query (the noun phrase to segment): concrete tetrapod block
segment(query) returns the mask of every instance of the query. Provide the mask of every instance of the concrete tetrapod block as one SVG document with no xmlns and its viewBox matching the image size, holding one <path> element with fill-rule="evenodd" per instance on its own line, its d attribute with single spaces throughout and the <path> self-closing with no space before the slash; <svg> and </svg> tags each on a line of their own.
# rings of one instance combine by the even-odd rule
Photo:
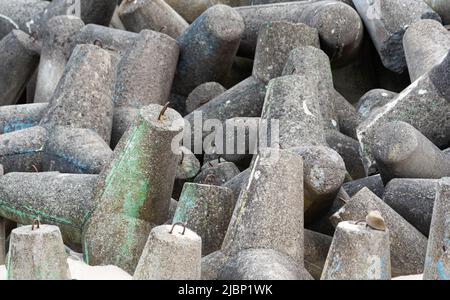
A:
<svg viewBox="0 0 450 300">
<path fill-rule="evenodd" d="M 191 92 L 186 100 L 186 113 L 190 113 L 199 107 L 205 104 L 209 101 L 220 95 L 227 90 L 220 84 L 216 82 L 208 82 L 202 84 L 198 86 Z"/>
<path fill-rule="evenodd" d="M 189 149 L 195 154 L 203 154 L 202 144 L 204 139 L 211 130 L 206 130 L 205 126 L 206 120 L 215 119 L 224 122 L 229 119 L 239 117 L 260 117 L 264 103 L 264 99 L 266 92 L 266 87 L 263 82 L 253 77 L 249 77 L 220 95 L 185 116 L 186 125 L 184 130 L 185 136 L 182 144 Z"/>
<path fill-rule="evenodd" d="M 114 152 L 114 158 L 102 172 L 94 202 L 95 209 L 87 213 L 84 219 L 83 246 L 85 262 L 92 265 L 112 264 L 120 267 L 128 272 L 133 273 L 152 227 L 162 224 L 167 221 L 173 185 L 175 179 L 178 160 L 180 155 L 177 137 L 182 135 L 184 123 L 180 115 L 175 111 L 159 105 L 150 105 L 141 109 L 137 118 L 119 143 Z"/>
<path fill-rule="evenodd" d="M 362 117 L 364 119 L 368 118 L 371 114 L 375 112 L 377 108 L 379 108 L 385 105 L 399 94 L 383 89 L 373 89 L 368 92 L 361 97 L 357 104 L 357 111 Z"/>
<path fill-rule="evenodd" d="M 424 275 L 424 280 L 450 280 L 450 270 L 448 262 L 448 250 L 450 246 L 450 178 L 444 178 L 438 181 L 437 187 L 436 198 L 434 206 L 427 251 L 426 256 Z"/>
<path fill-rule="evenodd" d="M 326 130 L 325 135 L 327 144 L 341 156 L 345 163 L 346 169 L 348 173 L 352 179 L 356 179 L 365 178 L 366 174 L 362 158 L 360 154 L 359 143 L 358 141 L 339 132 L 335 130 Z"/>
<path fill-rule="evenodd" d="M 91 45 L 81 45 L 76 47 L 69 61 L 48 107 L 38 126 L 8 133 L 0 136 L 1 141 L 15 141 L 11 143 L 2 143 L 0 151 L 0 160 L 5 166 L 6 172 L 19 171 L 36 171 L 36 167 L 31 168 L 33 164 L 37 166 L 41 165 L 46 170 L 60 171 L 72 173 L 99 173 L 104 163 L 109 160 L 112 152 L 107 143 L 110 139 L 112 123 L 113 103 L 111 99 L 111 87 L 113 79 L 114 59 L 109 53 L 98 47 Z M 34 161 L 31 165 L 25 161 L 31 156 Z"/>
<path fill-rule="evenodd" d="M 94 24 L 88 24 L 74 37 L 73 47 L 79 44 L 93 44 L 98 40 L 102 45 L 105 50 L 108 50 L 122 55 L 131 48 L 139 34 L 131 32 L 98 25 Z"/>
<path fill-rule="evenodd" d="M 433 19 L 441 21 L 439 15 L 430 8 L 424 1 L 416 0 L 353 0 L 354 5 L 361 16 L 368 31 L 385 67 L 390 70 L 401 74 L 406 68 L 406 61 L 402 42 L 406 28 L 414 23 L 423 19 Z"/>
<path fill-rule="evenodd" d="M 7 269 L 7 279 L 12 280 L 67 280 L 71 279 L 69 268 L 67 261 L 67 255 L 65 251 L 63 241 L 58 227 L 50 225 L 23 226 L 15 229 L 11 232 Z"/>
<path fill-rule="evenodd" d="M 215 5 L 207 10 L 188 27 L 177 39 L 181 52 L 173 87 L 174 93 L 186 96 L 195 88 L 202 83 L 214 81 L 220 83 L 231 68 L 233 60 L 238 48 L 242 33 L 244 29 L 244 24 L 240 15 L 236 13 L 234 9 L 228 6 L 222 5 Z"/>
<path fill-rule="evenodd" d="M 115 59 L 106 51 L 99 47 L 92 45 L 79 45 L 74 50 L 70 58 L 66 68 L 50 102 L 49 108 L 47 113 L 41 120 L 40 125 L 48 128 L 56 125 L 77 128 L 87 128 L 93 130 L 108 143 L 110 139 L 112 124 L 113 108 L 114 104 L 111 100 L 112 92 L 112 83 L 114 79 Z"/>
<path fill-rule="evenodd" d="M 330 218 L 333 225 L 337 226 L 338 223 L 344 221 L 363 220 L 370 211 L 379 211 L 385 219 L 386 227 L 389 228 L 392 271 L 392 277 L 395 277 L 404 275 L 421 274 L 423 270 L 426 252 L 427 242 L 426 237 L 422 234 L 368 189 L 364 188 L 354 196 L 334 215 Z"/>
<path fill-rule="evenodd" d="M 238 202 L 235 207 L 228 230 L 223 242 L 222 250 L 226 256 L 233 256 L 244 249 L 270 249 L 290 256 L 299 266 L 303 267 L 303 162 L 301 156 L 288 151 L 267 148 L 261 150 L 254 160 L 250 177 L 246 186 L 241 192 Z"/>
<path fill-rule="evenodd" d="M 412 126 L 404 122 L 391 122 L 382 126 L 375 132 L 373 143 L 372 152 L 385 184 L 394 178 L 422 178 L 437 179 L 450 176 L 450 161 L 446 155 L 428 139 Z"/>
<path fill-rule="evenodd" d="M 239 169 L 238 169 L 234 163 L 228 162 L 221 162 L 214 166 L 209 167 L 208 162 L 206 167 L 194 178 L 194 183 L 200 183 L 220 186 L 240 173 Z"/>
<path fill-rule="evenodd" d="M 313 76 L 317 79 L 318 87 L 320 108 L 325 129 L 334 129 L 339 130 L 339 123 L 335 108 L 335 97 L 336 93 L 334 89 L 332 72 L 329 57 L 318 47 L 307 46 L 298 48 L 291 51 L 283 70 L 283 75 L 296 75 Z"/>
<path fill-rule="evenodd" d="M 91 23 L 105 26 L 109 26 L 115 9 L 117 5 L 115 1 L 107 0 L 81 0 L 81 19 L 87 24 L 91 24 Z"/>
<path fill-rule="evenodd" d="M 436 187 L 438 180 L 436 179 L 393 179 L 387 184 L 382 200 L 392 208 L 406 220 L 419 230 L 423 234 L 428 237 L 430 231 L 430 227 L 436 195 Z"/>
<path fill-rule="evenodd" d="M 415 81 L 421 76 L 426 73 L 442 61 L 450 50 L 450 37 L 447 30 L 440 22 L 433 20 L 421 20 L 411 25 L 406 32 L 403 39 L 403 44 L 407 63 L 411 81 Z"/>
<path fill-rule="evenodd" d="M 373 155 L 371 151 L 373 141 L 373 136 L 376 129 L 387 123 L 394 121 L 402 121 L 408 123 L 414 127 L 419 131 L 438 147 L 446 146 L 450 139 L 450 122 L 448 122 L 450 114 L 450 107 L 449 103 L 450 99 L 450 74 L 448 70 L 450 66 L 450 55 L 448 54 L 445 58 L 442 63 L 436 66 L 427 73 L 423 75 L 398 95 L 359 125 L 357 131 L 358 139 L 361 144 L 362 153 L 365 160 L 366 170 L 373 166 Z"/>
<path fill-rule="evenodd" d="M 223 123 L 223 139 L 219 136 L 214 138 L 210 145 L 206 145 L 204 158 L 205 166 L 210 165 L 210 162 L 216 160 L 225 160 L 242 166 L 247 167 L 253 155 L 257 153 L 257 148 L 266 146 L 269 147 L 277 142 L 275 137 L 275 140 L 268 141 L 264 139 L 263 133 L 267 128 L 267 122 L 255 117 L 240 117 L 228 119 Z M 204 142 L 210 142 L 210 139 L 206 140 Z"/>
<path fill-rule="evenodd" d="M 450 4 L 448 1 L 444 0 L 424 0 L 433 10 L 439 14 L 444 24 L 446 25 L 450 24 Z"/>
<path fill-rule="evenodd" d="M 252 57 L 257 45 L 257 36 L 262 26 L 268 22 L 282 21 L 294 23 L 303 23 L 318 30 L 321 41 L 321 46 L 335 64 L 343 64 L 352 59 L 354 55 L 358 52 L 362 43 L 363 33 L 363 25 L 361 19 L 353 8 L 343 3 L 335 1 L 321 1 L 307 2 L 299 1 L 295 2 L 237 7 L 235 9 L 242 17 L 245 24 L 245 28 L 239 50 L 239 56 Z M 339 19 L 338 23 L 335 22 Z"/>
<path fill-rule="evenodd" d="M 201 166 L 199 161 L 195 155 L 187 148 L 182 146 L 180 147 L 181 157 L 177 166 L 176 176 L 172 193 L 172 198 L 179 199 L 181 193 L 184 185 L 187 181 L 192 181 L 195 177 L 200 171 Z"/>
<path fill-rule="evenodd" d="M 201 276 L 201 252 L 202 240 L 195 232 L 181 226 L 163 225 L 152 229 L 148 238 L 136 269 L 133 276 L 133 280 L 200 280 Z"/>
<path fill-rule="evenodd" d="M 304 234 L 304 262 L 306 270 L 317 280 L 321 280 L 320 279 L 332 241 L 332 237 L 313 231 L 305 229 Z"/>
<path fill-rule="evenodd" d="M 346 170 L 344 161 L 337 152 L 328 147 L 319 146 L 315 147 L 303 147 L 291 148 L 290 150 L 303 158 L 303 172 L 304 194 L 304 203 L 305 223 L 308 224 L 313 221 L 331 206 L 343 183 L 345 178 Z"/>
<path fill-rule="evenodd" d="M 99 175 L 70 174 L 63 174 L 56 172 L 42 172 L 38 173 L 9 173 L 0 177 L 0 216 L 16 222 L 20 224 L 28 224 L 32 223 L 34 219 L 38 219 L 47 224 L 55 225 L 60 228 L 64 242 L 74 249 L 81 249 L 81 241 L 82 221 L 85 214 L 93 208 L 93 198 Z"/>
<path fill-rule="evenodd" d="M 144 29 L 148 29 L 159 32 L 165 33 L 175 39 L 183 33 L 189 26 L 189 25 L 172 7 L 162 0 L 143 0 L 133 1 L 127 0 L 122 2 L 118 10 L 118 14 L 120 19 L 127 30 L 139 33 Z"/>
<path fill-rule="evenodd" d="M 36 103 L 49 102 L 63 74 L 66 64 L 70 57 L 71 44 L 75 36 L 84 26 L 83 21 L 77 17 L 68 15 L 54 17 L 47 22 L 43 34 L 43 39 L 38 73 L 34 101 Z"/>
<path fill-rule="evenodd" d="M 14 144 L 2 144 L 1 159 L 10 169 L 6 168 L 7 172 L 16 171 L 32 171 L 31 165 L 22 165 L 20 161 L 15 162 L 17 157 L 44 154 L 43 161 L 37 160 L 33 164 L 53 167 L 46 170 L 60 170 L 65 172 L 76 173 L 82 172 L 93 173 L 99 173 L 102 167 L 112 153 L 105 141 L 109 141 L 111 133 L 113 104 L 111 100 L 111 87 L 113 78 L 114 60 L 109 53 L 98 47 L 91 45 L 81 45 L 76 47 L 67 65 L 61 80 L 53 96 L 48 109 L 40 121 L 40 126 L 4 134 L 0 138 L 4 140 L 15 140 Z M 30 149 L 29 145 L 34 145 Z"/>
<path fill-rule="evenodd" d="M 149 104 L 155 104 L 164 105 L 169 99 L 171 86 L 175 74 L 179 53 L 179 48 L 175 40 L 168 36 L 168 35 L 148 30 L 144 30 L 133 40 L 135 40 L 123 54 L 117 66 L 117 74 L 114 88 L 113 101 L 115 104 L 115 113 L 113 125 L 113 135 L 112 146 L 114 147 L 133 121 L 137 113 L 133 108 L 140 108 Z"/>
<path fill-rule="evenodd" d="M 391 274 L 390 249 L 389 230 L 381 231 L 370 228 L 365 223 L 357 224 L 351 221 L 347 221 L 338 223 L 328 255 L 322 275 L 321 280 L 391 280 Z"/>
<path fill-rule="evenodd" d="M 234 208 L 233 194 L 231 190 L 227 188 L 209 185 L 190 183 L 186 183 L 181 194 L 175 215 L 173 219 L 173 223 L 185 223 L 187 227 L 197 233 L 202 239 L 202 255 L 207 255 L 220 249 L 230 221 Z"/>
<path fill-rule="evenodd" d="M 306 76 L 293 75 L 275 78 L 271 80 L 268 86 L 261 119 L 267 121 L 268 131 L 272 135 L 272 126 L 278 125 L 279 134 L 278 138 L 280 147 L 285 150 L 292 147 L 311 146 L 326 145 L 324 127 L 318 99 L 319 95 L 317 84 L 314 79 Z M 275 124 L 270 120 L 278 120 Z M 271 140 L 269 136 L 268 140 Z"/>
<path fill-rule="evenodd" d="M 268 22 L 262 26 L 259 33 L 255 55 L 253 71 L 253 76 L 267 83 L 272 79 L 281 76 L 285 65 L 291 51 L 298 47 L 305 46 L 312 46 L 320 48 L 319 36 L 317 30 L 304 24 L 297 24 L 286 22 Z"/>
<path fill-rule="evenodd" d="M 385 188 L 382 180 L 379 174 L 347 182 L 343 183 L 343 187 L 350 197 L 352 197 L 365 187 L 367 188 L 375 194 L 380 198 L 382 198 L 385 192 Z"/>
<path fill-rule="evenodd" d="M 1 97 L 0 101 L 0 105 L 9 105 L 16 104 L 25 88 L 28 81 L 32 76 L 36 69 L 39 63 L 38 48 L 34 40 L 27 34 L 19 30 L 13 30 L 0 41 L 0 93 Z"/>
<path fill-rule="evenodd" d="M 16 0 L 12 1 L 8 0 L 0 0 L 0 40 L 7 35 L 13 30 L 21 30 L 30 34 L 31 33 L 27 25 L 34 15 L 41 13 L 50 5 L 47 1 L 35 0 Z"/>
</svg>

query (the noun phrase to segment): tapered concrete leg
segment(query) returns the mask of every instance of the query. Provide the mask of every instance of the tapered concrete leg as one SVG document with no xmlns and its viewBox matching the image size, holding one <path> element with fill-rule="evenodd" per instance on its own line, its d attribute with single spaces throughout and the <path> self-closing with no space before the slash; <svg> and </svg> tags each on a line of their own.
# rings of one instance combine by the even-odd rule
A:
<svg viewBox="0 0 450 300">
<path fill-rule="evenodd" d="M 194 232 L 189 229 L 182 226 L 163 225 L 154 228 L 151 232 L 140 259 L 133 277 L 136 280 L 200 280 L 201 276 L 201 249 L 202 239 Z"/>
<path fill-rule="evenodd" d="M 69 268 L 62 238 L 58 227 L 49 225 L 23 226 L 12 231 L 10 241 L 10 246 L 8 258 L 7 277 L 10 280 L 64 280 L 71 279 Z"/>
</svg>

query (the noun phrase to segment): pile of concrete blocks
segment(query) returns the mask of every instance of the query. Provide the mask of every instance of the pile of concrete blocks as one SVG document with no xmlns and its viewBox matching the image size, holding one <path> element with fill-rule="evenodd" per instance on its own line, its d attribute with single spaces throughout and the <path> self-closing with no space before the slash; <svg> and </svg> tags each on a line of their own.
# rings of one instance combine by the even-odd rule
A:
<svg viewBox="0 0 450 300">
<path fill-rule="evenodd" d="M 11 280 L 124 279 L 147 280 L 388 280 L 412 276 L 430 280 L 450 280 L 450 32 L 450 6 L 447 1 L 415 0 L 320 0 L 308 1 L 256 0 L 0 0 L 0 267 L 1 277 Z"/>
</svg>

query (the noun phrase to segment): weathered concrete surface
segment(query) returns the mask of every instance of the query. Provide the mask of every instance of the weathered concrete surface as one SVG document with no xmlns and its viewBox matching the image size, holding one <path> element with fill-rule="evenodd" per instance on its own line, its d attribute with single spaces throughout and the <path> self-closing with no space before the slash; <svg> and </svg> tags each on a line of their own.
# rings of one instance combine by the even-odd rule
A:
<svg viewBox="0 0 450 300">
<path fill-rule="evenodd" d="M 12 220 L 20 224 L 30 224 L 35 219 L 39 219 L 44 223 L 58 226 L 61 231 L 64 242 L 72 247 L 76 249 L 81 249 L 81 239 L 82 221 L 85 213 L 92 209 L 93 197 L 97 183 L 98 175 L 66 174 L 62 174 L 58 172 L 42 172 L 40 173 L 9 173 L 0 177 L 0 215 L 5 218 Z"/>
<path fill-rule="evenodd" d="M 137 112 L 134 108 L 138 109 L 149 104 L 157 104 L 164 105 L 169 99 L 173 79 L 175 74 L 179 53 L 179 48 L 175 40 L 164 34 L 145 29 L 135 38 L 135 42 L 131 44 L 129 49 L 124 52 L 117 66 L 117 75 L 114 88 L 113 100 L 115 107 L 111 144 L 114 148 L 119 140 L 133 121 Z"/>
<path fill-rule="evenodd" d="M 424 0 L 433 10 L 439 14 L 444 24 L 446 25 L 450 24 L 450 4 L 448 1 L 444 0 Z"/>
<path fill-rule="evenodd" d="M 39 123 L 43 115 L 46 111 L 48 107 L 48 103 L 39 103 L 35 104 L 30 104 L 16 105 L 0 106 L 0 134 L 2 134 L 20 130 L 35 126 Z"/>
<path fill-rule="evenodd" d="M 385 67 L 390 70 L 401 74 L 406 68 L 406 61 L 402 41 L 406 28 L 414 23 L 423 19 L 433 19 L 441 21 L 439 15 L 433 11 L 430 7 L 420 0 L 353 0 L 354 5 L 361 16 L 368 31 Z"/>
<path fill-rule="evenodd" d="M 163 107 L 159 105 L 150 105 L 141 109 L 133 125 L 121 140 L 115 150 L 114 158 L 101 174 L 94 202 L 95 209 L 86 214 L 84 219 L 83 242 L 83 248 L 85 261 L 92 265 L 112 264 L 120 267 L 129 272 L 133 273 L 152 227 L 162 224 L 167 221 L 171 196 L 179 155 L 179 145 L 171 140 L 182 133 L 184 122 L 180 115 L 176 111 L 169 109 L 158 119 Z"/>
<path fill-rule="evenodd" d="M 303 266 L 303 164 L 302 157 L 286 150 L 267 149 L 261 150 L 254 160 L 250 177 L 247 185 L 241 193 L 222 246 L 222 251 L 228 256 L 233 256 L 242 250 L 260 248 L 269 249 L 286 254 L 292 258 L 298 265 Z"/>
<path fill-rule="evenodd" d="M 37 67 L 39 62 L 38 47 L 30 36 L 19 30 L 12 30 L 9 34 L 0 41 L 0 105 L 11 105 L 16 103 L 24 90 L 29 79 L 31 78 Z"/>
<path fill-rule="evenodd" d="M 347 182 L 343 184 L 343 187 L 350 197 L 352 197 L 365 187 L 367 188 L 376 195 L 380 198 L 382 198 L 385 191 L 385 188 L 382 180 L 380 175 L 378 174 L 379 175 L 375 175 Z"/>
<path fill-rule="evenodd" d="M 63 242 L 58 226 L 46 225 L 35 226 L 34 231 L 30 224 L 29 226 L 23 226 L 12 231 L 10 241 L 10 249 L 8 257 L 7 270 L 7 278 L 10 280 L 66 280 L 71 279 L 69 268 Z"/>
<path fill-rule="evenodd" d="M 321 276 L 324 267 L 328 252 L 332 242 L 332 237 L 320 233 L 305 229 L 304 234 L 304 262 L 306 270 L 312 275 L 314 279 L 319 280 Z"/>
<path fill-rule="evenodd" d="M 335 97 L 337 93 L 335 92 L 333 84 L 333 79 L 329 57 L 318 47 L 307 46 L 298 48 L 291 51 L 283 70 L 283 75 L 303 75 L 309 77 L 314 76 L 317 82 L 318 86 L 319 97 L 318 98 L 325 129 L 332 129 L 339 130 L 339 123 L 335 107 Z"/>
<path fill-rule="evenodd" d="M 186 113 L 190 113 L 226 91 L 226 89 L 220 84 L 216 82 L 207 82 L 198 86 L 191 92 L 186 100 Z"/>
<path fill-rule="evenodd" d="M 301 23 L 297 24 L 286 22 L 268 22 L 262 26 L 258 34 L 258 38 L 255 53 L 253 72 L 253 76 L 267 83 L 272 79 L 281 76 L 287 61 L 292 50 L 299 47 L 312 46 L 320 48 L 319 36 L 317 30 Z"/>
<path fill-rule="evenodd" d="M 85 26 L 82 20 L 74 16 L 65 15 L 54 17 L 47 22 L 44 29 L 41 53 L 34 100 L 35 103 L 49 102 L 64 72 L 65 67 L 70 55 L 71 44 L 75 36 Z"/>
<path fill-rule="evenodd" d="M 222 162 L 214 166 L 208 166 L 204 169 L 192 180 L 196 183 L 200 183 L 219 186 L 222 185 L 240 173 L 239 169 L 238 169 L 234 163 L 228 162 Z"/>
<path fill-rule="evenodd" d="M 200 280 L 201 276 L 201 253 L 202 239 L 193 231 L 187 228 L 184 231 L 182 226 L 177 226 L 171 231 L 173 225 L 162 225 L 152 229 L 147 242 L 145 246 L 133 277 L 134 280 Z"/>
<path fill-rule="evenodd" d="M 297 75 L 291 75 L 276 78 L 271 80 L 268 86 L 261 119 L 267 120 L 268 134 L 267 140 L 271 141 L 272 127 L 276 125 L 270 120 L 278 120 L 279 128 L 279 137 L 278 135 L 279 146 L 283 149 L 294 147 L 326 145 L 323 121 L 318 100 L 319 94 L 317 84 L 313 78 Z"/>
<path fill-rule="evenodd" d="M 364 223 L 356 224 L 352 221 L 346 221 L 338 224 L 325 265 L 321 279 L 324 280 L 387 280 L 391 279 L 391 269 L 390 250 L 389 231 L 383 231 L 375 230 L 369 227 Z"/>
<path fill-rule="evenodd" d="M 35 0 L 16 0 L 12 1 L 8 0 L 0 0 L 0 40 L 7 35 L 13 30 L 21 30 L 25 32 L 30 33 L 27 23 L 31 20 L 34 15 L 41 13 L 46 9 L 49 4 L 47 1 Z"/>
<path fill-rule="evenodd" d="M 450 272 L 448 256 L 448 250 L 450 247 L 450 196 L 450 178 L 447 177 L 440 180 L 437 185 L 436 199 L 435 201 L 432 219 L 425 264 L 424 276 L 424 280 L 450 280 Z"/>
<path fill-rule="evenodd" d="M 209 132 L 207 130 L 203 131 L 205 120 L 214 119 L 224 122 L 228 119 L 239 117 L 260 117 L 264 103 L 264 99 L 266 91 L 266 87 L 263 82 L 253 77 L 250 77 L 243 81 L 197 109 L 185 116 L 186 126 L 184 131 L 185 135 L 184 141 L 187 141 L 184 146 L 191 150 L 194 154 L 202 154 L 203 152 L 198 146 L 194 147 L 196 145 L 202 145 L 201 134 L 195 135 L 196 141 L 194 144 L 194 133 L 196 129 L 203 133 L 203 137 L 206 137 Z"/>
<path fill-rule="evenodd" d="M 332 204 L 344 181 L 346 172 L 344 161 L 337 152 L 327 147 L 297 147 L 290 150 L 303 158 L 304 201 L 305 223 L 309 224 L 329 208 Z"/>
<path fill-rule="evenodd" d="M 234 9 L 244 18 L 245 29 L 239 51 L 240 56 L 252 57 L 255 51 L 257 42 L 257 36 L 261 27 L 268 22 L 281 21 L 296 23 L 303 23 L 311 27 L 318 29 L 321 40 L 321 46 L 329 56 L 334 64 L 342 64 L 352 59 L 354 55 L 358 52 L 362 43 L 363 33 L 363 27 L 362 22 L 355 10 L 346 4 L 334 1 L 325 1 L 303 2 L 295 2 L 239 7 Z"/>
<path fill-rule="evenodd" d="M 430 227 L 436 194 L 437 179 L 392 179 L 387 185 L 382 199 L 392 208 L 416 228 L 424 235 L 428 237 L 430 231 Z"/>
<path fill-rule="evenodd" d="M 233 192 L 227 188 L 210 185 L 190 183 L 186 183 L 183 188 L 173 220 L 173 224 L 180 222 L 185 223 L 187 227 L 197 233 L 202 238 L 202 256 L 207 255 L 220 249 L 230 221 L 234 209 Z"/>
<path fill-rule="evenodd" d="M 361 144 L 362 152 L 365 159 L 366 169 L 373 168 L 373 155 L 371 150 L 374 132 L 384 124 L 394 121 L 402 121 L 408 123 L 414 127 L 432 142 L 438 146 L 446 146 L 450 139 L 450 107 L 449 103 L 450 99 L 450 74 L 448 70 L 450 66 L 450 55 L 447 55 L 443 62 L 421 77 L 413 83 L 396 97 L 359 125 L 357 130 L 358 138 Z"/>
<path fill-rule="evenodd" d="M 144 29 L 148 29 L 166 34 L 174 38 L 176 38 L 182 34 L 189 26 L 189 25 L 172 7 L 162 0 L 139 0 L 135 1 L 122 1 L 118 13 L 120 19 L 127 30 L 139 33 Z"/>
<path fill-rule="evenodd" d="M 196 87 L 202 83 L 214 81 L 220 83 L 231 67 L 233 60 L 238 48 L 242 33 L 244 29 L 244 24 L 241 16 L 230 7 L 223 5 L 215 5 L 206 11 L 189 26 L 177 40 L 181 50 L 181 52 L 173 87 L 174 93 L 186 96 Z"/>
<path fill-rule="evenodd" d="M 437 179 L 450 176 L 450 161 L 444 153 L 416 129 L 412 126 L 404 122 L 391 122 L 381 126 L 376 131 L 373 138 L 372 152 L 385 184 L 394 178 L 424 178 Z M 450 114 L 446 117 L 450 118 Z"/>
<path fill-rule="evenodd" d="M 404 36 L 403 41 L 404 50 L 411 81 L 415 81 L 430 70 L 436 65 L 440 64 L 450 50 L 450 36 L 447 30 L 440 22 L 433 20 L 423 20 L 415 23 L 408 27 Z"/>
<path fill-rule="evenodd" d="M 87 24 L 74 39 L 73 47 L 79 44 L 94 44 L 95 41 L 100 41 L 104 49 L 109 51 L 116 52 L 122 55 L 131 48 L 139 34 L 131 32 L 93 24 Z"/>
<path fill-rule="evenodd" d="M 93 130 L 109 144 L 111 134 L 113 110 L 112 93 L 112 84 L 114 79 L 115 59 L 107 52 L 101 48 L 93 45 L 80 45 L 75 48 L 73 53 L 67 64 L 66 68 L 51 100 L 48 111 L 39 124 L 47 128 L 55 126 L 65 126 L 75 128 L 85 128 Z"/>
<path fill-rule="evenodd" d="M 336 151 L 340 155 L 344 161 L 346 169 L 350 176 L 354 180 L 366 177 L 366 174 L 362 158 L 360 154 L 358 141 L 339 132 L 335 130 L 326 130 L 325 135 L 326 141 L 329 147 Z"/>
<path fill-rule="evenodd" d="M 218 280 L 313 280 L 312 276 L 290 256 L 280 252 L 270 249 L 249 249 L 238 252 L 238 254 L 229 260 L 227 262 L 221 270 L 218 276 Z"/>
<path fill-rule="evenodd" d="M 364 119 L 368 118 L 372 113 L 376 113 L 376 109 L 377 109 L 385 105 L 399 94 L 393 92 L 382 89 L 373 89 L 368 92 L 361 97 L 357 104 L 357 110 L 360 115 Z"/>
<path fill-rule="evenodd" d="M 339 222 L 345 221 L 364 220 L 369 212 L 377 210 L 381 213 L 385 220 L 388 229 L 389 227 L 390 235 L 392 274 L 393 277 L 405 275 L 422 274 L 423 270 L 426 252 L 427 238 L 416 229 L 374 194 L 364 187 L 360 192 L 353 196 L 349 202 L 334 215 L 331 217 L 331 221 L 336 227 Z"/>
</svg>

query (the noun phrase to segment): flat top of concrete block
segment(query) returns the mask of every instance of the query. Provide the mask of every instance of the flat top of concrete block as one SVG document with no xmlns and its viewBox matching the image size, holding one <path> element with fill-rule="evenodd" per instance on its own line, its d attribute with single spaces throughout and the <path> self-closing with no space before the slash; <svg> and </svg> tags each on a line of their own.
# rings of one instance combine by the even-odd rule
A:
<svg viewBox="0 0 450 300">
<path fill-rule="evenodd" d="M 365 233 L 376 234 L 386 234 L 386 231 L 382 231 L 370 228 L 365 222 L 345 221 L 343 221 L 338 224 L 337 228 L 350 233 L 367 234 Z"/>
<path fill-rule="evenodd" d="M 222 40 L 232 41 L 240 37 L 243 32 L 245 27 L 244 22 L 241 16 L 232 8 L 226 5 L 215 5 L 208 9 L 204 14 L 205 18 L 204 21 L 205 23 L 211 31 L 213 35 Z"/>
<path fill-rule="evenodd" d="M 37 225 L 34 226 L 34 230 L 32 230 L 32 225 L 18 227 L 11 232 L 16 235 L 38 235 L 48 233 L 60 232 L 59 228 L 58 226 L 50 225 L 43 225 L 41 224 L 38 229 Z"/>
<path fill-rule="evenodd" d="M 201 237 L 191 230 L 187 228 L 184 230 L 184 227 L 182 225 L 178 225 L 174 226 L 172 233 L 170 233 L 172 229 L 173 225 L 162 225 L 156 227 L 152 229 L 152 234 L 160 240 L 166 241 L 170 243 L 176 242 L 181 243 L 185 242 L 190 244 L 194 242 L 195 243 L 201 243 Z"/>
<path fill-rule="evenodd" d="M 155 128 L 177 132 L 183 129 L 184 125 L 184 120 L 178 112 L 171 108 L 167 108 L 161 117 L 161 119 L 159 119 L 161 111 L 164 109 L 161 105 L 152 104 L 142 108 L 139 112 L 142 117 L 147 121 Z"/>
</svg>

